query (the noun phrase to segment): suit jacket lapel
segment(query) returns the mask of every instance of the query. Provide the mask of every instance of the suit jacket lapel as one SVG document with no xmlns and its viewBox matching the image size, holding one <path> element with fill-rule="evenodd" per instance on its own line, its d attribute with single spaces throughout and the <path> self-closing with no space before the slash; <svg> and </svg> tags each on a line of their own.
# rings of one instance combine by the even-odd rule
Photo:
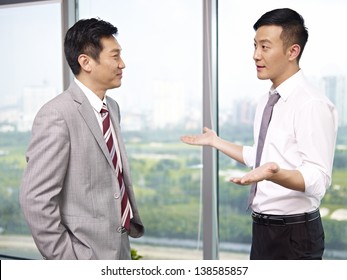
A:
<svg viewBox="0 0 347 280">
<path fill-rule="evenodd" d="M 77 108 L 82 117 L 86 123 L 97 142 L 113 170 L 113 165 L 111 157 L 107 147 L 98 122 L 95 116 L 94 110 L 93 109 L 85 95 L 75 82 L 72 82 L 68 90 L 74 100 L 78 104 Z"/>
<path fill-rule="evenodd" d="M 115 137 L 117 137 L 118 147 L 119 145 L 120 154 L 122 162 L 123 170 L 123 179 L 125 183 L 127 186 L 131 185 L 129 174 L 130 171 L 126 154 L 125 146 L 123 141 L 123 137 L 121 135 L 120 122 L 119 117 L 120 119 L 119 109 L 115 101 L 108 97 L 106 97 L 107 99 L 107 105 L 109 108 L 110 115 L 111 121 L 115 131 Z"/>
</svg>

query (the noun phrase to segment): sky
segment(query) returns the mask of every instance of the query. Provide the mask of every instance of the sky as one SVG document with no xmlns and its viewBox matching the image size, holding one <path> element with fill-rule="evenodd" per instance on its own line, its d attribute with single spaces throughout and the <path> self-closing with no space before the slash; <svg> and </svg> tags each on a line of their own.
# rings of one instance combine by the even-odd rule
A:
<svg viewBox="0 0 347 280">
<path fill-rule="evenodd" d="M 123 49 L 123 58 L 127 66 L 124 72 L 123 85 L 117 92 L 117 98 L 127 106 L 150 106 L 153 88 L 152 80 L 160 80 L 182 82 L 189 102 L 194 103 L 195 98 L 201 98 L 202 84 L 202 0 L 126 0 L 80 0 L 80 18 L 97 16 L 109 21 L 119 28 L 119 41 Z M 219 0 L 219 83 L 220 95 L 225 101 L 223 105 L 242 95 L 253 97 L 270 88 L 269 82 L 257 80 L 254 64 L 252 59 L 254 32 L 252 28 L 255 21 L 265 12 L 273 8 L 288 7 L 295 9 L 304 16 L 309 32 L 309 39 L 301 61 L 301 66 L 307 76 L 344 75 L 347 71 L 347 57 L 345 53 L 345 26 L 341 25 L 347 9 L 347 0 L 273 0 L 261 1 L 239 0 Z M 0 97 L 2 105 L 10 104 L 19 98 L 25 86 L 33 86 L 46 84 L 55 87 L 58 94 L 62 89 L 62 45 L 60 19 L 60 3 L 36 4 L 23 7 L 0 8 L 0 25 L 2 64 Z M 130 103 L 129 93 L 137 94 Z"/>
<path fill-rule="evenodd" d="M 52 4 L 35 4 L 24 7 L 16 6 L 10 6 L 10 8 L 0 8 L 0 34 L 1 38 L 0 51 L 2 55 L 1 61 L 2 67 L 0 78 L 1 82 L 0 96 L 2 105 L 10 104 L 16 101 L 22 93 L 25 86 L 36 86 L 46 84 L 55 87 L 58 91 L 62 91 L 62 65 L 61 36 L 60 3 L 54 3 Z"/>
</svg>

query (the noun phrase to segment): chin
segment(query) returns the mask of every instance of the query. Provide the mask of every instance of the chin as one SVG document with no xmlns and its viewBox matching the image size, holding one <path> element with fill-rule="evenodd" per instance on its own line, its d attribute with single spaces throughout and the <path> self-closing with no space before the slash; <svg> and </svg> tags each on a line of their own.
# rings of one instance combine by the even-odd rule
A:
<svg viewBox="0 0 347 280">
<path fill-rule="evenodd" d="M 115 84 L 111 87 L 114 89 L 115 88 L 119 88 L 121 85 L 121 83 L 116 83 L 118 84 Z"/>
<path fill-rule="evenodd" d="M 263 80 L 268 80 L 269 78 L 269 77 L 262 75 L 258 75 L 260 74 L 257 75 L 258 79 Z"/>
</svg>

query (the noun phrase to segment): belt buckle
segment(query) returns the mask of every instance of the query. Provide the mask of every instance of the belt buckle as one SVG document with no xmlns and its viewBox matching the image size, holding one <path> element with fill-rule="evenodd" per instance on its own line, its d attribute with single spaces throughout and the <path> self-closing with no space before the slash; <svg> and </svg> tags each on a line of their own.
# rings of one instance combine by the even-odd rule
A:
<svg viewBox="0 0 347 280">
<path fill-rule="evenodd" d="M 252 213 L 252 217 L 254 217 L 257 221 L 260 224 L 268 226 L 270 225 L 285 226 L 286 224 L 285 220 L 282 218 L 277 218 L 274 216 L 264 214 L 260 214 L 253 212 Z"/>
<path fill-rule="evenodd" d="M 266 223 L 263 224 L 270 225 L 281 226 L 285 226 L 286 224 L 285 220 L 283 219 L 285 218 L 276 218 L 276 216 L 268 215 L 263 215 L 263 219 L 266 220 Z"/>
<path fill-rule="evenodd" d="M 281 218 L 277 218 L 273 216 L 269 215 L 263 215 L 262 220 L 263 218 L 263 224 L 268 226 L 271 225 L 280 226 L 284 226 L 286 225 L 285 220 Z"/>
<path fill-rule="evenodd" d="M 286 222 L 284 218 L 280 218 L 276 219 L 278 218 L 274 218 L 271 220 L 278 221 L 278 224 L 275 225 L 281 226 L 285 226 L 286 224 Z"/>
<path fill-rule="evenodd" d="M 269 221 L 269 216 L 267 215 L 261 214 L 254 212 L 252 212 L 252 217 L 255 218 L 257 223 L 260 224 L 264 225 L 268 225 L 270 224 Z"/>
</svg>

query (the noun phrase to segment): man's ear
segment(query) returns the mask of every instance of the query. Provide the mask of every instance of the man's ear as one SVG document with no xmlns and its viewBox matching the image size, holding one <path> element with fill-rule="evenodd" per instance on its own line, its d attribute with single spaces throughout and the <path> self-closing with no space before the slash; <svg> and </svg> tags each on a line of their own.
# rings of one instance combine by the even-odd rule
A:
<svg viewBox="0 0 347 280">
<path fill-rule="evenodd" d="M 292 61 L 298 58 L 299 55 L 301 51 L 301 47 L 297 44 L 295 44 L 291 46 L 288 51 L 289 53 L 289 60 Z"/>
<path fill-rule="evenodd" d="M 88 55 L 84 54 L 80 54 L 82 55 L 79 55 L 78 59 L 79 65 L 80 63 L 81 69 L 82 69 L 87 72 L 90 72 L 91 70 L 91 59 Z"/>
</svg>

